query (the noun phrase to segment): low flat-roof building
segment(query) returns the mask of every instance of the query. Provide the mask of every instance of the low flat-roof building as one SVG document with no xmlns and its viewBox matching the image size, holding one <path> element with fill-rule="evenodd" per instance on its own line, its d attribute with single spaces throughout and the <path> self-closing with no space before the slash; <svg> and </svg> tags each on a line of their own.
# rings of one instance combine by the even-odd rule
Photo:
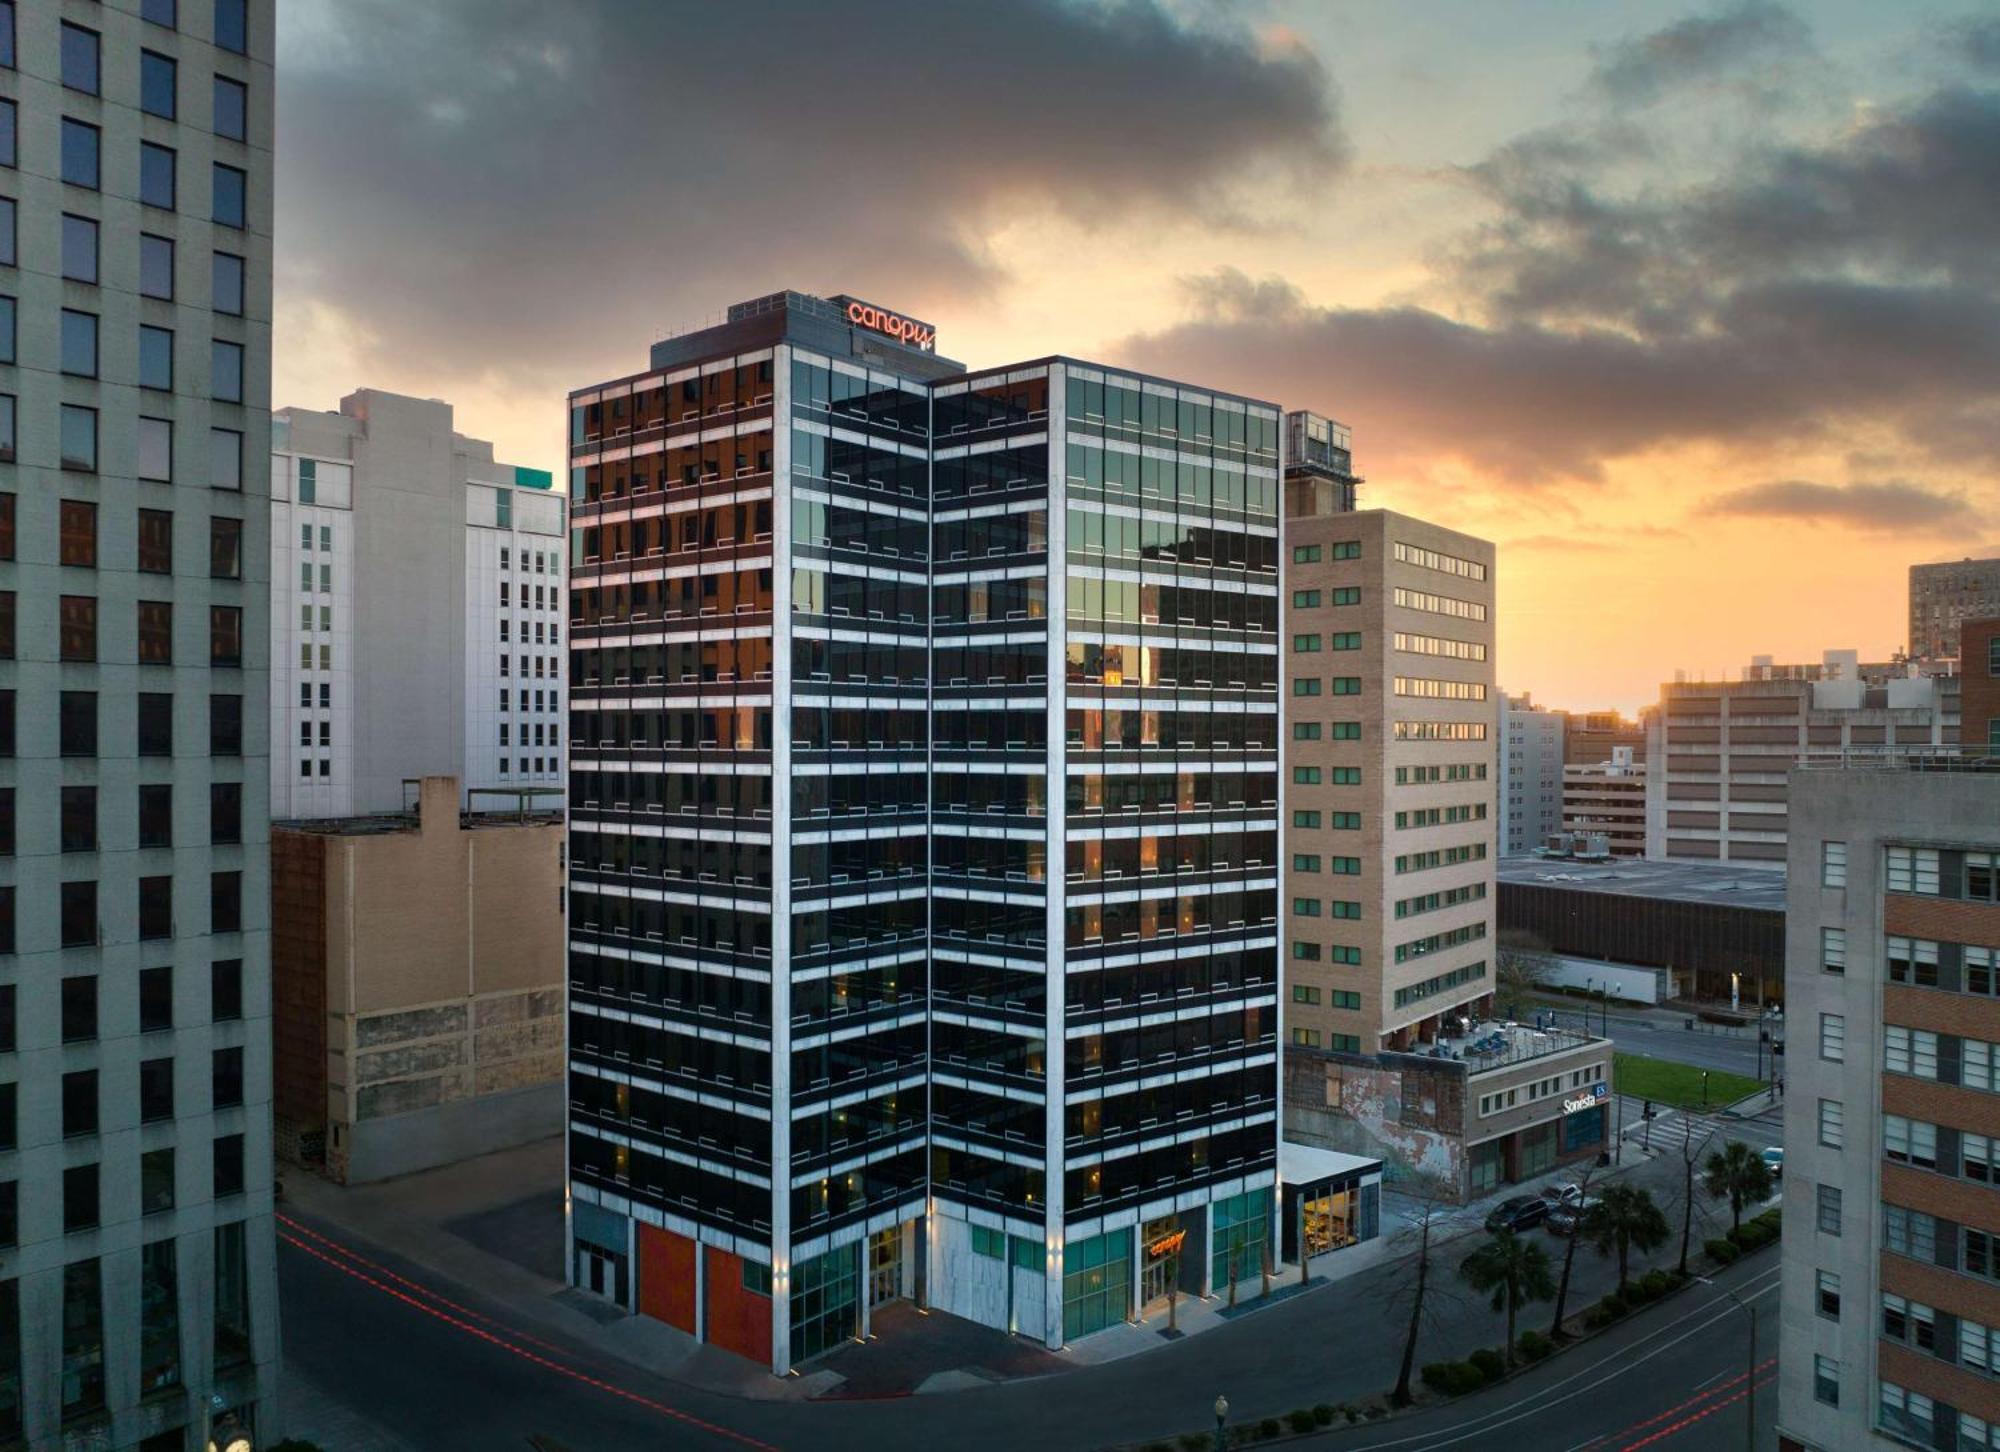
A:
<svg viewBox="0 0 2000 1452">
<path fill-rule="evenodd" d="M 1589 962 L 1635 967 L 1666 975 L 1660 996 L 1759 1004 L 1783 1001 L 1785 875 L 1764 868 L 1735 864 L 1629 860 L 1594 863 L 1510 856 L 1498 862 L 1498 929 L 1514 943 L 1530 942 L 1562 960 L 1587 960 L 1585 969 L 1560 961 L 1553 969 L 1554 982 L 1581 982 Z"/>
<path fill-rule="evenodd" d="M 273 1021 L 277 1050 L 274 1112 L 280 1153 L 346 1184 L 386 1178 L 559 1133 L 563 1123 L 562 818 L 558 802 L 535 812 L 532 791 L 476 798 L 503 809 L 461 813 L 458 780 L 440 775 L 416 783 L 417 802 L 400 814 L 273 824 Z"/>
</svg>

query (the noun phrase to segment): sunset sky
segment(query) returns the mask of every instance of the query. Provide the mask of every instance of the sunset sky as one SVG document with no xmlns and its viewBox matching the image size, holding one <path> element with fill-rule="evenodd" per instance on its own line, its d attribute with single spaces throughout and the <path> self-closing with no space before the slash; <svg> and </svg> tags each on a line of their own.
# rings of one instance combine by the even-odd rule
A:
<svg viewBox="0 0 2000 1452">
<path fill-rule="evenodd" d="M 779 288 L 862 295 L 938 324 L 938 350 L 977 367 L 1062 351 L 1332 413 L 1353 427 L 1365 504 L 1406 510 L 1500 542 L 1500 681 L 1558 705 L 1637 707 L 1678 669 L 1730 676 L 1755 652 L 1802 660 L 1843 645 L 1880 659 L 1904 644 L 1906 565 L 2000 549 L 2000 15 L 1988 8 L 1863 0 L 1715 6 L 1527 0 L 1209 4 L 770 0 L 687 6 L 614 0 L 286 0 L 281 15 L 274 404 L 326 408 L 359 385 L 443 398 L 508 461 L 559 470 L 566 391 L 644 367 L 649 342 Z"/>
</svg>

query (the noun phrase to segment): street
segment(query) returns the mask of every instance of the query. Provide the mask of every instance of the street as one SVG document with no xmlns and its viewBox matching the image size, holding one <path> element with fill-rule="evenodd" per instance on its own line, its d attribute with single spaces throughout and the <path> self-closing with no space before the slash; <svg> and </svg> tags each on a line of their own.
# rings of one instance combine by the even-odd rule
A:
<svg viewBox="0 0 2000 1452">
<path fill-rule="evenodd" d="M 322 1403 L 343 1406 L 387 1434 L 374 1440 L 350 1432 L 327 1452 L 399 1452 L 415 1447 L 526 1448 L 535 1437 L 546 1452 L 637 1447 L 874 1449 L 950 1435 L 958 1452 L 1031 1446 L 1087 1449 L 1168 1439 L 1209 1425 L 1212 1398 L 1224 1392 L 1242 1417 L 1280 1416 L 1298 1406 L 1375 1398 L 1393 1382 L 1401 1338 L 1384 1330 L 1382 1306 L 1402 1268 L 1391 1263 L 1273 1305 L 1204 1335 L 1167 1343 L 1145 1354 L 1046 1377 L 942 1394 L 877 1401 L 750 1401 L 648 1374 L 567 1337 L 518 1329 L 506 1306 L 329 1227 L 288 1215 L 281 1224 L 279 1263 L 288 1371 Z M 1525 1446 L 1557 1448 L 1715 1447 L 1714 1426 L 1727 1416 L 1746 1347 L 1710 1288 L 1698 1286 L 1500 1388 L 1392 1423 L 1331 1432 L 1319 1440 L 1329 1447 L 1448 1447 L 1499 1433 Z M 1461 1356 L 1499 1339 L 1497 1321 L 1482 1305 L 1460 1300 L 1452 1324 L 1425 1335 L 1419 1362 Z M 1615 1271 L 1604 1259 L 1580 1248 L 1572 1304 L 1579 1307 L 1609 1290 Z M 1774 1283 L 1777 1258 L 1768 1252 L 1724 1274 L 1725 1285 Z M 1679 1166 L 1662 1159 L 1639 1169 L 1657 1189 Z M 1713 1231 L 1717 1207 L 1702 1202 L 1695 1239 Z M 1471 1241 L 1441 1248 L 1441 1264 L 1454 1265 Z M 1634 1265 L 1672 1264 L 1675 1244 Z"/>
</svg>

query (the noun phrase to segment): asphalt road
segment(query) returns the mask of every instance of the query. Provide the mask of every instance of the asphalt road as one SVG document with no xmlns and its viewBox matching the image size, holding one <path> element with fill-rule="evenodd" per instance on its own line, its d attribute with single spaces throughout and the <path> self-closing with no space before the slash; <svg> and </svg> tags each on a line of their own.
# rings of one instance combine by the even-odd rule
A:
<svg viewBox="0 0 2000 1452">
<path fill-rule="evenodd" d="M 1376 1427 L 1337 1431 L 1303 1444 L 1347 1452 L 1413 1452 L 1473 1446 L 1545 1449 L 1549 1452 L 1705 1452 L 1709 1449 L 1775 1449 L 1777 1260 L 1771 1255 L 1725 1270 L 1713 1285 L 1697 1286 L 1671 1302 L 1503 1386 L 1460 1403 Z M 1747 1313 L 1723 1294 L 1725 1289 L 1756 1309 L 1761 1323 L 1753 1398 L 1750 1394 L 1750 1325 Z"/>
<path fill-rule="evenodd" d="M 1384 1299 L 1399 1267 L 1383 1266 L 1137 1357 L 1039 1379 L 935 1396 L 811 1403 L 748 1401 L 655 1377 L 570 1340 L 515 1329 L 504 1306 L 322 1225 L 281 1224 L 279 1266 L 288 1371 L 391 1433 L 402 1447 L 592 1452 L 637 1449 L 809 1448 L 822 1452 L 915 1445 L 948 1436 L 956 1452 L 1003 1448 L 1086 1449 L 1167 1439 L 1205 1425 L 1218 1390 L 1248 1416 L 1278 1415 L 1298 1405 L 1375 1395 L 1392 1381 L 1399 1346 Z M 1463 1403 L 1384 1426 L 1328 1434 L 1327 1447 L 1447 1447 L 1500 1435 L 1509 1445 L 1565 1451 L 1715 1446 L 1697 1432 L 1727 1413 L 1696 1414 L 1726 1393 L 1743 1349 L 1718 1312 L 1710 1323 L 1693 1316 L 1713 1293 L 1698 1287 L 1512 1383 Z M 1424 1340 L 1421 1360 L 1455 1357 L 1498 1340 L 1497 1320 L 1478 1305 Z M 1608 1289 L 1614 1267 L 1587 1252 L 1577 1257 L 1573 1305 L 1585 1304 Z M 1752 1263 L 1775 1273 L 1776 1257 L 1767 1252 Z M 329 1452 L 375 1452 L 360 1440 Z M 1638 1173 L 1664 1176 L 1670 1167 L 1658 1161 Z M 1671 1245 L 1651 1260 L 1671 1261 Z"/>
</svg>

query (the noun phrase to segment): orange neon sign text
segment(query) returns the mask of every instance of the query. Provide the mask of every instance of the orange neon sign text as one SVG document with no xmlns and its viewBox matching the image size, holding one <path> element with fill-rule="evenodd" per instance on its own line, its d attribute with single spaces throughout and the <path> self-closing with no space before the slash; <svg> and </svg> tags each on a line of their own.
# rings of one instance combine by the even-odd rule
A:
<svg viewBox="0 0 2000 1452">
<path fill-rule="evenodd" d="M 932 347 L 935 334 L 934 328 L 872 305 L 851 300 L 846 307 L 846 318 L 853 324 L 882 332 L 903 342 L 922 348 Z"/>
</svg>

